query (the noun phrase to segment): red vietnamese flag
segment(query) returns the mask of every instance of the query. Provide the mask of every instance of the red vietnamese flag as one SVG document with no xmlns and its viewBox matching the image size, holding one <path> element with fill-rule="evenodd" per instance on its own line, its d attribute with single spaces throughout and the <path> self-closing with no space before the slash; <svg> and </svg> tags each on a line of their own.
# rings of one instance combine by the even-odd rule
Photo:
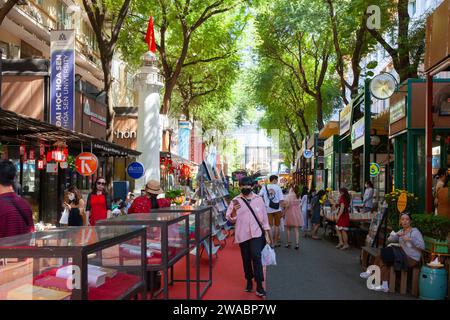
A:
<svg viewBox="0 0 450 320">
<path fill-rule="evenodd" d="M 145 41 L 148 45 L 149 51 L 153 52 L 154 54 L 156 51 L 156 45 L 154 31 L 153 17 L 150 17 L 149 21 L 145 38 Z"/>
</svg>

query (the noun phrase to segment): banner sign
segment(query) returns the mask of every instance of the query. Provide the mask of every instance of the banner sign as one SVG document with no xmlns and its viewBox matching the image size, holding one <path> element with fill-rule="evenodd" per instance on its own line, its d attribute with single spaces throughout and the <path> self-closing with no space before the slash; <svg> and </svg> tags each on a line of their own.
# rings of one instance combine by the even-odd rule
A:
<svg viewBox="0 0 450 320">
<path fill-rule="evenodd" d="M 106 127 L 106 117 L 103 116 L 96 113 L 91 110 L 90 105 L 88 99 L 85 99 L 83 110 L 84 114 L 85 114 L 90 117 L 90 121 L 94 122 L 102 126 Z"/>
<path fill-rule="evenodd" d="M 351 114 L 352 114 L 350 105 L 348 105 L 340 112 L 339 117 L 339 127 L 340 129 L 339 134 L 342 135 L 349 131 L 351 124 Z"/>
<path fill-rule="evenodd" d="M 351 137 L 352 147 L 353 150 L 363 145 L 364 143 L 365 126 L 365 122 L 364 117 L 353 124 L 352 129 Z"/>
<path fill-rule="evenodd" d="M 331 137 L 326 140 L 325 139 L 324 146 L 324 154 L 325 156 L 330 154 L 334 152 L 334 136 L 331 136 Z"/>
<path fill-rule="evenodd" d="M 191 131 L 191 125 L 189 121 L 179 121 L 178 126 L 179 124 L 178 139 L 178 155 L 183 158 L 186 159 L 190 159 L 190 155 Z"/>
<path fill-rule="evenodd" d="M 50 123 L 69 130 L 74 130 L 75 121 L 74 116 L 74 93 L 75 71 L 75 35 L 73 30 L 53 30 L 51 33 L 51 41 L 50 45 L 51 57 L 51 76 L 50 95 L 51 99 L 50 110 Z"/>
<path fill-rule="evenodd" d="M 143 164 L 139 162 L 133 162 L 129 164 L 127 168 L 127 175 L 133 179 L 139 179 L 143 177 L 145 173 L 145 170 Z"/>
<path fill-rule="evenodd" d="M 406 105 L 405 98 L 390 107 L 390 124 L 394 123 L 403 118 L 406 116 Z"/>
</svg>

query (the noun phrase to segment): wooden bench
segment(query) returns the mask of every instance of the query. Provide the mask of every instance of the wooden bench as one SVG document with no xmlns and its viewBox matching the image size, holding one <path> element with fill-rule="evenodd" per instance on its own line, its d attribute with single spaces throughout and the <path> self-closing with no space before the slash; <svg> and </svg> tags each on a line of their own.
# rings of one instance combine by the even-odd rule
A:
<svg viewBox="0 0 450 320">
<path fill-rule="evenodd" d="M 420 266 L 416 266 L 418 267 L 410 268 L 407 270 L 401 270 L 400 273 L 401 274 L 400 279 L 400 294 L 404 295 L 407 293 L 407 289 L 408 277 L 411 273 L 411 279 L 412 283 L 411 290 L 411 294 L 417 298 L 419 294 L 418 286 L 419 282 Z M 389 292 L 395 293 L 396 289 L 396 273 L 394 267 L 390 267 L 389 286 Z"/>
<path fill-rule="evenodd" d="M 374 259 L 380 254 L 380 250 L 381 249 L 372 247 L 366 246 L 365 246 L 361 248 L 360 260 L 360 264 L 362 271 L 366 271 L 368 267 L 368 266 L 372 264 Z"/>
</svg>

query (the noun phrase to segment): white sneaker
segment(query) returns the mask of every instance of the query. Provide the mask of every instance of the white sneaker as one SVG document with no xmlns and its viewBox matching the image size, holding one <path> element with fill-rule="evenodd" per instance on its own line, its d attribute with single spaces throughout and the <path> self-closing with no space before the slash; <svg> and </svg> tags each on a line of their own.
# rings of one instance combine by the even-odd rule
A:
<svg viewBox="0 0 450 320">
<path fill-rule="evenodd" d="M 368 279 L 370 277 L 371 273 L 366 272 L 362 272 L 361 274 L 360 272 L 360 277 L 364 279 Z"/>
<path fill-rule="evenodd" d="M 385 292 L 385 293 L 389 292 L 389 287 L 379 286 L 374 286 L 372 290 L 379 292 Z"/>
</svg>

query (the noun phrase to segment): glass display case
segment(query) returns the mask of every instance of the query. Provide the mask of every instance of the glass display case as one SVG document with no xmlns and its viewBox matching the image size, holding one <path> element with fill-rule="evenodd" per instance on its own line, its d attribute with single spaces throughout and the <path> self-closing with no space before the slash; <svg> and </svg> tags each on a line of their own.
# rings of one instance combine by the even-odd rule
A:
<svg viewBox="0 0 450 320">
<path fill-rule="evenodd" d="M 189 271 L 189 246 L 190 237 L 195 238 L 194 227 L 190 229 L 189 220 L 190 216 L 189 213 L 177 212 L 160 212 L 156 210 L 149 213 L 131 214 L 109 219 L 99 221 L 96 225 L 141 225 L 146 227 L 146 246 L 147 250 L 146 269 L 150 272 L 163 271 L 164 283 L 163 288 L 155 292 L 150 293 L 152 298 L 163 292 L 164 298 L 168 300 L 169 296 L 168 288 L 169 280 L 168 276 L 169 269 L 173 272 L 172 266 L 177 262 L 184 257 L 186 258 L 186 279 L 181 280 L 188 283 L 186 291 L 187 298 L 190 299 L 189 284 L 190 280 Z M 149 277 L 149 287 L 153 289 L 153 277 Z M 134 256 L 131 251 L 125 248 L 127 256 Z"/>
<path fill-rule="evenodd" d="M 146 299 L 145 247 L 136 244 L 146 242 L 145 228 L 141 226 L 98 226 L 96 227 L 70 227 L 62 229 L 54 229 L 0 239 L 0 300 L 113 300 L 137 298 L 140 293 L 140 298 Z M 125 255 L 124 248 L 132 248 L 133 256 Z"/>
<path fill-rule="evenodd" d="M 173 207 L 162 208 L 154 211 L 160 213 L 176 213 L 190 216 L 189 217 L 190 231 L 190 246 L 195 247 L 196 257 L 196 279 L 191 281 L 196 282 L 197 299 L 201 299 L 208 289 L 212 284 L 212 255 L 211 250 L 207 250 L 208 258 L 209 262 L 208 279 L 201 279 L 200 274 L 200 261 L 201 247 L 202 241 L 208 248 L 212 248 L 212 239 L 211 234 L 213 219 L 212 212 L 213 214 L 213 206 L 171 206 Z M 200 283 L 206 283 L 206 286 L 200 291 Z"/>
</svg>

